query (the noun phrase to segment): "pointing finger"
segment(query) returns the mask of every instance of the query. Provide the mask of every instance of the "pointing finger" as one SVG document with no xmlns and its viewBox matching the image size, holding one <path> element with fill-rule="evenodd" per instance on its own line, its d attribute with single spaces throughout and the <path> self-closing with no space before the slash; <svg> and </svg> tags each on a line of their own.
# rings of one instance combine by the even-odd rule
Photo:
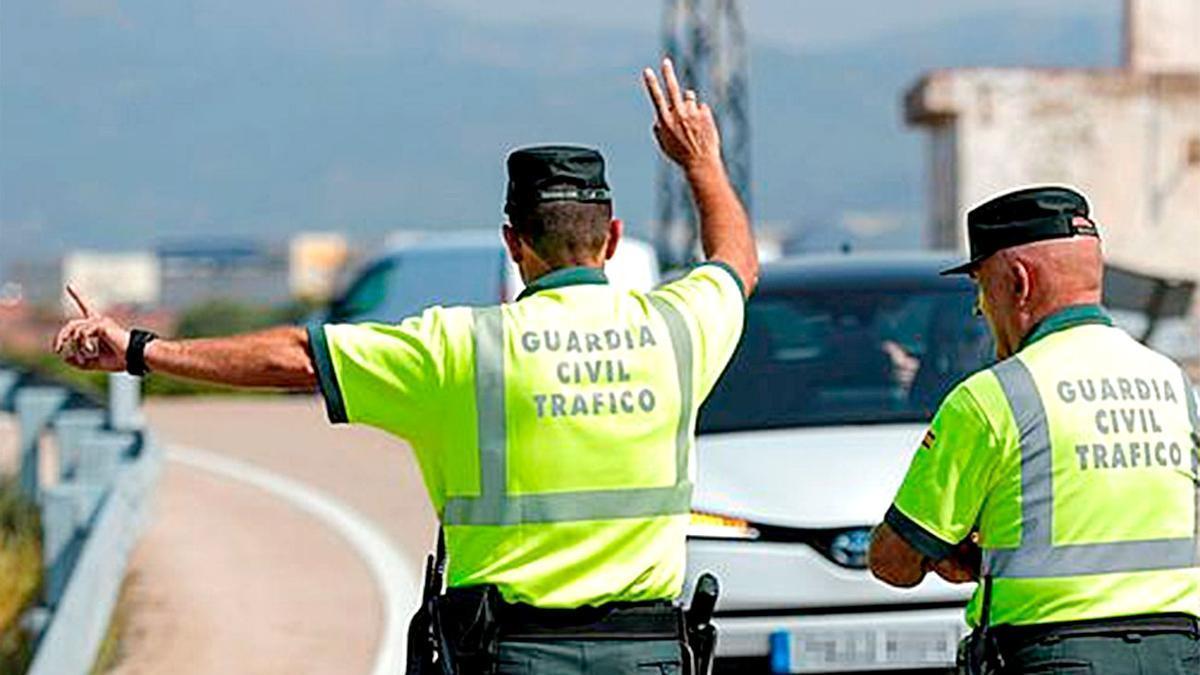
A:
<svg viewBox="0 0 1200 675">
<path fill-rule="evenodd" d="M 87 302 L 82 297 L 80 293 L 76 290 L 72 284 L 67 284 L 66 289 L 68 293 L 79 309 L 85 318 L 90 318 L 93 314 Z"/>
</svg>

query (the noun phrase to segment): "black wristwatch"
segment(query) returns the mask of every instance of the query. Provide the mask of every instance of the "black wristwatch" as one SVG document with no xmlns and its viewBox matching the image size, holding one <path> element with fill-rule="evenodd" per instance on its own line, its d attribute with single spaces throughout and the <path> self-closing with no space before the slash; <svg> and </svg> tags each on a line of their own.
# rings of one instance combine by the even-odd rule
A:
<svg viewBox="0 0 1200 675">
<path fill-rule="evenodd" d="M 145 347 L 159 336 L 151 331 L 135 328 L 130 331 L 130 337 L 126 352 L 126 373 L 137 376 L 145 376 L 149 371 L 145 361 Z"/>
</svg>

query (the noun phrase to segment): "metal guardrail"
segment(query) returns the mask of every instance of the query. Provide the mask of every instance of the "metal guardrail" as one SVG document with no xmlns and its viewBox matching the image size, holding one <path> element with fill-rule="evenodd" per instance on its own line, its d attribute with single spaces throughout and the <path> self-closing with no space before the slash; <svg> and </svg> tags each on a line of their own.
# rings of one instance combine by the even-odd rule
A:
<svg viewBox="0 0 1200 675">
<path fill-rule="evenodd" d="M 61 386 L 39 384 L 23 373 L 0 368 L 0 411 L 15 413 L 19 426 L 19 487 L 40 508 L 43 534 L 43 594 L 40 605 L 29 612 L 24 621 L 36 635 L 36 650 L 28 675 L 87 675 L 92 667 L 105 636 L 124 576 L 129 555 L 148 519 L 149 506 L 164 455 L 145 430 L 140 408 L 140 379 L 122 374 L 110 375 L 107 409 Z M 44 480 L 41 475 L 43 438 L 50 433 L 57 448 L 58 480 Z"/>
</svg>

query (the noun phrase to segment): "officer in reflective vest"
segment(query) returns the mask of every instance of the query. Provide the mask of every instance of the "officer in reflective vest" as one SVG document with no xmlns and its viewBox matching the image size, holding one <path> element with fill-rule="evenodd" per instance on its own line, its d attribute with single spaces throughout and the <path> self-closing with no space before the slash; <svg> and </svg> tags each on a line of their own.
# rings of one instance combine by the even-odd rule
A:
<svg viewBox="0 0 1200 675">
<path fill-rule="evenodd" d="M 623 291 L 608 285 L 602 266 L 617 248 L 623 225 L 614 218 L 601 154 L 573 145 L 528 147 L 509 154 L 504 240 L 527 285 L 517 302 L 491 307 L 434 307 L 398 323 L 286 327 L 248 335 L 195 341 L 159 340 L 145 331 L 128 331 L 79 301 L 85 316 L 63 327 L 56 346 L 72 364 L 88 369 L 154 371 L 235 385 L 320 388 L 331 421 L 373 425 L 410 441 L 446 536 L 448 594 L 435 608 L 435 632 L 444 643 L 439 665 L 462 672 L 565 673 L 676 673 L 688 668 L 681 616 L 671 603 L 681 592 L 694 469 L 695 415 L 731 356 L 741 335 L 745 299 L 757 282 L 758 262 L 748 218 L 725 174 L 714 116 L 692 91 L 681 90 L 669 61 L 663 61 L 664 88 L 651 69 L 642 74 L 655 112 L 654 132 L 664 153 L 683 169 L 694 193 L 706 263 L 652 292 Z"/>
<path fill-rule="evenodd" d="M 1099 238 L 1084 196 L 1064 187 L 1038 187 L 1004 194 L 973 209 L 968 216 L 970 261 L 944 273 L 969 273 L 979 287 L 979 308 L 991 328 L 1000 362 L 960 383 L 943 401 L 882 525 L 875 532 L 870 552 L 871 569 L 883 582 L 902 587 L 917 585 L 930 570 L 955 583 L 983 578 L 967 610 L 968 622 L 978 628 L 963 650 L 964 668 L 1007 672 L 1198 673 L 1200 658 L 1196 619 L 1200 612 L 1200 550 L 1198 546 L 1197 397 L 1182 368 L 1118 330 L 1101 307 L 1102 258 Z"/>
</svg>

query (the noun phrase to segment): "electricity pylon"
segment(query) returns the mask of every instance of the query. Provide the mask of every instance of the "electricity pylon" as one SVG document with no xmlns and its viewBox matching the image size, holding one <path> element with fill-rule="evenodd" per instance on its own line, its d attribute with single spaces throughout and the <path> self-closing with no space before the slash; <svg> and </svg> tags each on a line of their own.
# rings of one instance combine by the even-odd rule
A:
<svg viewBox="0 0 1200 675">
<path fill-rule="evenodd" d="M 712 108 L 720 128 L 724 162 L 733 185 L 746 207 L 750 209 L 751 152 L 748 107 L 748 56 L 739 0 L 665 0 L 662 33 L 664 51 L 674 62 L 683 87 L 694 89 Z M 699 232 L 689 190 L 678 170 L 664 159 L 660 165 L 658 177 L 658 218 L 657 245 L 664 267 L 671 268 L 691 263 L 696 255 Z"/>
</svg>

